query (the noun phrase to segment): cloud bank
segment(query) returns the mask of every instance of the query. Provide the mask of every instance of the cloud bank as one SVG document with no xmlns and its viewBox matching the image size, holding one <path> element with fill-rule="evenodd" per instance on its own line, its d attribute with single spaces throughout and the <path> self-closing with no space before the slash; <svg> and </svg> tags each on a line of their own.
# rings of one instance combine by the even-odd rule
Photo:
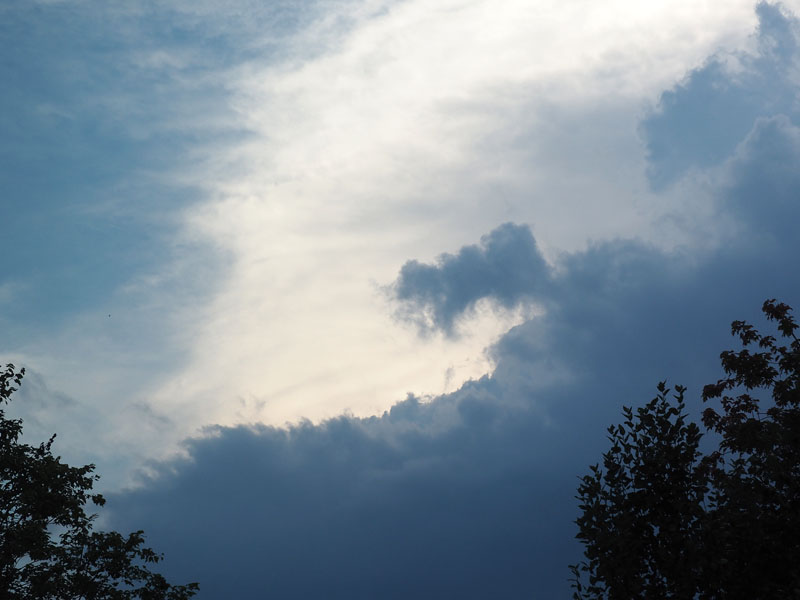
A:
<svg viewBox="0 0 800 600">
<path fill-rule="evenodd" d="M 792 229 L 797 213 L 798 134 L 793 115 L 769 110 L 780 106 L 765 102 L 743 129 L 738 111 L 719 113 L 742 133 L 714 165 L 700 158 L 688 165 L 694 174 L 703 169 L 713 200 L 711 212 L 726 223 L 724 241 L 712 248 L 664 250 L 635 238 L 596 242 L 547 265 L 528 226 L 507 223 L 482 236 L 479 245 L 468 245 L 429 264 L 413 260 L 404 264 L 391 290 L 403 305 L 404 317 L 448 336 L 480 299 L 489 299 L 506 308 L 535 300 L 545 309 L 509 331 L 490 350 L 497 365 L 491 375 L 466 383 L 456 391 L 424 402 L 412 395 L 376 418 L 337 417 L 315 426 L 308 422 L 284 429 L 262 426 L 217 427 L 186 443 L 187 457 L 157 466 L 139 489 L 113 497 L 111 523 L 145 527 L 167 553 L 174 577 L 203 581 L 203 597 L 441 598 L 554 598 L 568 595 L 566 564 L 578 558 L 573 527 L 575 478 L 597 459 L 604 445 L 604 427 L 617 419 L 620 406 L 647 401 L 660 379 L 689 385 L 692 411 L 699 412 L 699 389 L 718 375 L 717 353 L 732 345 L 727 326 L 734 319 L 757 319 L 758 308 L 766 296 L 796 302 L 800 289 L 795 277 L 798 240 Z M 760 5 L 760 39 L 796 28 L 794 16 Z M 669 93 L 693 97 L 703 89 L 706 65 Z M 694 105 L 667 102 L 671 119 L 681 119 Z M 651 143 L 662 133 L 650 121 L 642 127 Z M 663 166 L 663 159 L 650 154 L 653 168 Z M 772 63 L 753 59 L 752 70 Z M 739 73 L 725 75 L 733 86 Z"/>
<path fill-rule="evenodd" d="M 447 1 L 434 12 L 426 2 L 212 3 L 169 2 L 166 11 L 97 8 L 77 2 L 37 4 L 23 10 L 0 8 L 11 57 L 0 66 L 15 93 L 3 96 L 2 155 L 9 166 L 0 176 L 12 223 L 2 251 L 19 258 L 0 281 L 0 304 L 12 349 L 34 367 L 24 399 L 27 421 L 43 432 L 72 423 L 91 462 L 100 448 L 101 473 L 124 480 L 130 464 L 164 452 L 199 425 L 213 424 L 184 443 L 184 456 L 150 463 L 137 488 L 111 495 L 104 522 L 118 529 L 145 529 L 153 546 L 166 552 L 171 578 L 202 582 L 202 598 L 565 597 L 567 566 L 580 552 L 573 540 L 575 478 L 603 451 L 605 426 L 617 420 L 620 404 L 645 402 L 662 378 L 698 389 L 717 376 L 717 353 L 731 344 L 726 327 L 733 319 L 755 319 L 766 296 L 796 304 L 798 174 L 797 20 L 778 5 L 758 4 L 756 36 L 739 45 L 748 3 L 613 2 L 576 5 L 584 21 L 554 2 L 476 2 Z M 378 288 L 391 281 L 402 322 L 395 324 Z M 282 428 L 240 423 L 294 421 L 302 413 L 315 418 Z M 639 123 L 643 101 L 660 97 L 660 103 Z M 705 58 L 723 40 L 741 48 Z M 383 410 L 410 388 L 419 392 Z M 675 85 L 687 65 L 701 64 Z M 502 319 L 518 309 L 522 322 Z M 441 387 L 442 370 L 456 373 Z"/>
<path fill-rule="evenodd" d="M 495 359 L 483 351 L 511 327 L 541 309 L 524 283 L 472 301 L 484 291 L 461 286 L 461 300 L 447 291 L 447 304 L 409 297 L 406 308 L 423 302 L 439 321 L 424 340 L 393 315 L 380 288 L 412 257 L 424 266 L 441 253 L 472 245 L 503 222 L 536 223 L 536 247 L 551 265 L 561 252 L 581 250 L 589 239 L 656 235 L 674 246 L 673 234 L 651 226 L 653 213 L 665 210 L 648 189 L 636 126 L 643 104 L 718 45 L 738 45 L 755 20 L 749 0 L 726 1 L 724 11 L 687 0 L 638 4 L 615 0 L 573 8 L 552 0 L 505 2 L 502 8 L 487 0 L 406 1 L 228 2 L 174 0 L 153 6 L 99 8 L 78 0 L 2 6 L 0 34 L 8 51 L 1 69 L 11 91 L 2 100 L 0 152 L 10 166 L 0 176 L 10 227 L 0 247 L 12 260 L 0 279 L 0 323 L 4 332 L 2 355 L 46 377 L 48 388 L 76 401 L 66 414 L 39 415 L 42 427 L 63 431 L 65 457 L 97 463 L 112 487 L 147 457 L 164 457 L 202 425 L 321 420 L 349 411 L 360 417 L 379 413 L 410 391 L 423 398 L 449 392 L 492 371 Z M 452 335 L 437 335 L 452 316 Z"/>
</svg>

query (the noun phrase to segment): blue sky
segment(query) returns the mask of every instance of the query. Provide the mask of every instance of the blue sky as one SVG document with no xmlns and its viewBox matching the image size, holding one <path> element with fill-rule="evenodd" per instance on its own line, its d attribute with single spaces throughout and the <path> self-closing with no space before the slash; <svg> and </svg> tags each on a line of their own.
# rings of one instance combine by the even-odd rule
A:
<svg viewBox="0 0 800 600">
<path fill-rule="evenodd" d="M 161 2 L 120 6 L 65 0 L 0 6 L 1 71 L 6 92 L 0 96 L 0 194 L 5 225 L 0 283 L 0 356 L 29 370 L 15 409 L 32 438 L 59 432 L 59 451 L 68 461 L 96 463 L 110 500 L 104 523 L 121 529 L 145 529 L 173 579 L 201 581 L 201 598 L 486 598 L 567 598 L 567 566 L 581 555 L 574 538 L 576 480 L 603 452 L 606 426 L 617 421 L 621 405 L 647 402 L 661 379 L 689 386 L 690 410 L 700 412 L 699 387 L 718 378 L 718 353 L 731 345 L 728 326 L 733 319 L 755 319 L 766 297 L 797 304 L 800 120 L 797 98 L 799 5 L 740 2 L 517 1 L 449 0 L 273 2 Z"/>
</svg>

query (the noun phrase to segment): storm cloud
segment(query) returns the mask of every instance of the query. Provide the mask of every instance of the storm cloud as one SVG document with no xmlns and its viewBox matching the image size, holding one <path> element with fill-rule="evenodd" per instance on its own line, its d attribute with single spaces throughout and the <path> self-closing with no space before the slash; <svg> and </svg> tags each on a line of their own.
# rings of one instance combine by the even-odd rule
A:
<svg viewBox="0 0 800 600">
<path fill-rule="evenodd" d="M 699 388 L 718 377 L 717 352 L 731 345 L 727 324 L 734 318 L 754 316 L 766 290 L 791 300 L 800 290 L 794 281 L 775 288 L 762 268 L 765 261 L 784 269 L 794 265 L 791 256 L 764 252 L 743 262 L 741 253 L 719 253 L 698 267 L 633 242 L 599 245 L 566 260 L 565 273 L 555 282 L 547 312 L 510 330 L 492 349 L 498 363 L 492 375 L 463 385 L 457 392 L 425 401 L 411 396 L 381 416 L 369 418 L 341 417 L 315 425 L 308 422 L 282 429 L 260 426 L 213 429 L 186 444 L 187 458 L 160 465 L 140 489 L 110 498 L 114 527 L 145 527 L 153 544 L 167 553 L 172 577 L 203 581 L 203 597 L 257 597 L 406 598 L 565 597 L 568 593 L 566 565 L 579 557 L 573 531 L 575 480 L 603 451 L 605 425 L 617 421 L 620 406 L 648 401 L 660 379 L 690 385 L 692 412 L 700 412 Z M 742 280 L 754 285 L 743 291 Z"/>
<path fill-rule="evenodd" d="M 620 420 L 620 407 L 648 402 L 658 381 L 688 385 L 689 412 L 700 414 L 700 386 L 719 377 L 718 352 L 733 346 L 728 324 L 737 318 L 757 322 L 763 299 L 774 297 L 798 307 L 800 112 L 797 105 L 798 20 L 783 6 L 746 3 L 586 3 L 585 27 L 558 2 L 442 1 L 434 11 L 427 2 L 196 2 L 170 1 L 161 8 L 103 8 L 69 0 L 0 8 L 6 60 L 0 66 L 9 91 L 0 98 L 0 182 L 7 227 L 0 249 L 9 260 L 0 282 L 4 354 L 30 373 L 13 405 L 35 438 L 59 431 L 56 449 L 72 462 L 97 462 L 108 501 L 97 523 L 120 530 L 145 530 L 171 581 L 200 581 L 200 598 L 568 598 L 568 565 L 581 557 L 575 534 L 577 478 L 601 457 L 608 425 Z M 758 20 L 749 40 L 739 29 Z"/>
<path fill-rule="evenodd" d="M 689 385 L 691 412 L 700 412 L 699 388 L 718 376 L 718 352 L 733 345 L 727 327 L 734 318 L 758 321 L 758 306 L 769 296 L 796 303 L 800 290 L 796 277 L 798 191 L 798 134 L 793 112 L 773 98 L 755 97 L 751 87 L 713 61 L 664 96 L 664 113 L 644 123 L 655 183 L 679 177 L 687 169 L 704 170 L 713 187 L 713 212 L 726 223 L 722 243 L 698 252 L 686 247 L 666 251 L 635 238 L 600 241 L 546 263 L 528 226 L 509 222 L 487 233 L 478 243 L 439 257 L 434 264 L 406 261 L 390 289 L 401 306 L 401 317 L 432 333 L 452 335 L 457 325 L 468 328 L 475 304 L 484 298 L 504 308 L 535 301 L 541 310 L 505 334 L 489 350 L 496 364 L 491 375 L 466 383 L 454 393 L 423 399 L 411 395 L 378 417 L 341 416 L 316 425 L 306 422 L 283 428 L 261 426 L 215 427 L 185 443 L 186 457 L 155 465 L 139 488 L 112 497 L 107 517 L 116 527 L 137 526 L 152 532 L 151 541 L 166 552 L 171 576 L 204 583 L 201 597 L 356 598 L 555 598 L 568 596 L 567 565 L 580 557 L 574 537 L 576 479 L 604 448 L 605 426 L 617 420 L 621 405 L 647 402 L 660 380 Z M 794 56 L 794 19 L 774 6 L 759 5 L 761 57 L 748 63 L 747 82 L 766 76 Z M 726 90 L 715 98 L 717 128 L 731 138 L 718 139 L 706 128 L 701 137 L 714 147 L 693 150 L 680 159 L 657 147 L 672 148 L 663 123 L 696 119 L 696 104 L 710 88 Z"/>
</svg>

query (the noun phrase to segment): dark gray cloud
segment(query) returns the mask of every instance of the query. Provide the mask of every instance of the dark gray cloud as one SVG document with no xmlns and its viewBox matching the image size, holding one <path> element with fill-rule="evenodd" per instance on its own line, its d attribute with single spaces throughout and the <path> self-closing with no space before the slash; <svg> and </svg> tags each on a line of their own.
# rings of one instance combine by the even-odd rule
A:
<svg viewBox="0 0 800 600">
<path fill-rule="evenodd" d="M 548 312 L 509 331 L 494 348 L 497 365 L 494 375 L 464 385 L 459 391 L 426 403 L 410 397 L 379 417 L 364 419 L 341 417 L 316 426 L 306 423 L 287 430 L 264 427 L 216 428 L 208 438 L 187 441 L 188 458 L 162 465 L 142 489 L 110 498 L 112 526 L 123 528 L 142 527 L 151 533 L 151 542 L 167 553 L 171 576 L 205 583 L 202 597 L 351 598 L 555 598 L 568 596 L 566 564 L 579 558 L 573 527 L 575 478 L 601 456 L 606 425 L 618 421 L 620 405 L 648 401 L 659 379 L 690 385 L 691 411 L 700 412 L 699 389 L 719 376 L 717 353 L 731 345 L 727 326 L 734 318 L 754 318 L 764 297 L 773 294 L 790 301 L 800 295 L 800 286 L 787 278 L 777 286 L 775 274 L 762 268 L 767 261 L 780 271 L 794 266 L 795 258 L 777 253 L 725 252 L 698 266 L 680 255 L 666 256 L 636 242 L 600 244 L 567 260 L 566 273 L 554 286 Z"/>
<path fill-rule="evenodd" d="M 734 215 L 743 225 L 752 244 L 776 243 L 783 244 L 794 242 L 795 249 L 797 236 L 793 235 L 800 220 L 800 205 L 797 198 L 797 191 L 800 187 L 800 130 L 786 115 L 758 118 L 752 129 L 725 166 L 726 184 L 719 196 L 718 207 L 721 213 Z"/>
<path fill-rule="evenodd" d="M 797 20 L 780 5 L 761 2 L 756 7 L 759 23 L 756 35 L 757 48 L 754 54 L 742 52 L 719 53 L 688 75 L 684 81 L 662 94 L 656 111 L 641 123 L 641 130 L 646 142 L 649 165 L 648 175 L 653 186 L 658 190 L 673 182 L 691 168 L 704 168 L 724 163 L 759 118 L 783 113 L 796 120 L 800 115 L 796 99 L 798 81 L 797 76 Z"/>
<path fill-rule="evenodd" d="M 776 296 L 793 303 L 800 295 L 800 283 L 779 274 L 796 271 L 796 255 L 771 244 L 756 252 L 748 245 L 726 246 L 701 262 L 682 254 L 664 254 L 637 241 L 618 241 L 598 244 L 565 258 L 547 293 L 547 313 L 510 330 L 493 349 L 498 364 L 492 376 L 468 383 L 456 392 L 425 403 L 409 397 L 381 416 L 365 419 L 342 417 L 317 426 L 307 423 L 288 429 L 261 427 L 215 428 L 208 437 L 187 441 L 188 458 L 156 466 L 156 474 L 138 490 L 111 497 L 109 523 L 118 528 L 142 527 L 151 533 L 150 542 L 167 553 L 169 573 L 177 579 L 203 581 L 203 598 L 316 598 L 555 598 L 568 596 L 566 565 L 580 557 L 573 536 L 575 478 L 599 457 L 605 443 L 605 425 L 618 421 L 620 406 L 648 401 L 659 379 L 690 386 L 690 411 L 700 413 L 700 386 L 719 377 L 718 352 L 732 346 L 727 324 L 740 317 L 758 321 L 758 308 L 765 297 Z M 726 193 L 735 195 L 740 190 L 732 179 Z"/>
<path fill-rule="evenodd" d="M 435 265 L 425 264 L 412 260 L 403 265 L 396 281 L 390 288 L 391 296 L 401 304 L 397 314 L 400 318 L 413 321 L 424 331 L 438 329 L 452 336 L 457 319 L 472 309 L 479 300 L 487 298 L 504 308 L 512 308 L 523 300 L 532 299 L 548 288 L 550 275 L 549 268 L 538 248 L 529 228 L 507 222 L 481 238 L 480 245 L 465 246 L 456 254 L 442 254 Z"/>
<path fill-rule="evenodd" d="M 393 289 L 409 318 L 446 332 L 483 297 L 508 307 L 533 297 L 546 311 L 508 331 L 491 350 L 497 367 L 491 375 L 425 403 L 411 396 L 380 416 L 365 419 L 342 417 L 317 425 L 305 423 L 286 429 L 263 427 L 214 428 L 206 437 L 186 441 L 187 458 L 156 465 L 140 489 L 111 496 L 106 521 L 115 528 L 145 528 L 153 545 L 167 553 L 170 577 L 203 582 L 202 598 L 568 598 L 567 565 L 581 555 L 574 537 L 576 479 L 605 447 L 605 426 L 619 420 L 620 405 L 646 403 L 660 379 L 689 385 L 689 411 L 701 412 L 700 386 L 719 377 L 718 352 L 735 345 L 727 328 L 734 318 L 759 322 L 759 305 L 769 296 L 800 305 L 795 224 L 800 194 L 797 131 L 790 114 L 749 119 L 709 174 L 717 179 L 717 213 L 735 223 L 737 231 L 716 249 L 697 256 L 684 251 L 666 253 L 634 239 L 607 241 L 566 256 L 551 270 L 543 260 L 527 226 L 507 224 L 434 265 L 406 262 Z M 785 40 L 772 48 L 779 54 L 792 45 L 779 32 L 793 30 L 793 21 L 773 7 L 760 5 L 761 39 Z M 695 109 L 692 102 L 676 102 L 671 111 L 674 119 Z M 702 168 L 710 164 L 703 156 L 690 155 L 688 166 Z M 690 79 L 683 89 L 692 99 L 701 79 Z M 738 126 L 740 113 L 723 110 L 720 115 Z"/>
<path fill-rule="evenodd" d="M 206 579 L 204 597 L 352 598 L 467 597 L 530 597 L 522 591 L 535 589 L 537 573 L 529 567 L 540 562 L 560 570 L 551 553 L 561 556 L 569 553 L 571 538 L 554 535 L 569 519 L 572 488 L 559 483 L 546 458 L 522 451 L 531 432 L 549 436 L 527 410 L 505 411 L 481 385 L 462 391 L 457 398 L 444 398 L 429 406 L 408 398 L 383 417 L 365 420 L 338 418 L 316 427 L 308 424 L 285 430 L 243 427 L 216 431 L 217 437 L 189 442 L 191 461 L 169 465 L 177 474 L 153 488 L 113 500 L 121 513 L 159 533 L 151 539 L 170 555 L 176 577 Z M 555 492 L 564 502 L 551 508 L 556 519 L 532 519 L 529 511 Z M 440 419 L 448 422 L 435 427 L 423 425 Z M 536 540 L 548 540 L 557 547 L 541 546 Z"/>
</svg>

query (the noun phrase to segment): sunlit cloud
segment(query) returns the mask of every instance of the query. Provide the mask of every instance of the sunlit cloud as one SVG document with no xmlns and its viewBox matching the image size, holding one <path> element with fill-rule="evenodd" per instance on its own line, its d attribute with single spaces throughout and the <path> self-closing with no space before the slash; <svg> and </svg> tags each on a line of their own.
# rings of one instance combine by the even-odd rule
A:
<svg viewBox="0 0 800 600">
<path fill-rule="evenodd" d="M 636 235 L 664 247 L 710 239 L 707 230 L 687 234 L 673 214 L 710 216 L 702 206 L 677 205 L 675 189 L 658 196 L 649 187 L 639 122 L 665 89 L 716 50 L 746 46 L 756 20 L 750 2 L 503 2 L 449 0 L 435 4 L 416 1 L 277 3 L 169 3 L 162 11 L 131 7 L 106 9 L 115 63 L 105 62 L 91 43 L 71 61 L 62 88 L 70 93 L 41 100 L 37 119 L 102 123 L 108 146 L 136 169 L 109 171 L 108 180 L 91 187 L 86 213 L 137 241 L 135 255 L 148 257 L 124 271 L 118 258 L 100 262 L 107 285 L 79 297 L 75 306 L 30 340 L 18 329 L 14 355 L 46 377 L 50 386 L 96 409 L 98 433 L 120 464 L 173 451 L 178 440 L 207 424 L 314 422 L 346 412 L 377 415 L 410 392 L 426 397 L 457 390 L 463 382 L 491 373 L 496 363 L 488 349 L 508 330 L 533 314 L 531 305 L 502 310 L 482 300 L 458 327 L 458 336 L 420 336 L 414 327 L 393 318 L 394 308 L 384 291 L 408 259 L 430 262 L 475 241 L 502 222 L 530 224 L 545 260 L 557 269 L 560 253 L 581 250 L 590 241 Z M 67 2 L 49 6 L 54 18 L 96 23 L 84 4 Z M 698 182 L 685 182 L 694 197 L 707 192 Z M 62 73 L 59 61 L 47 54 L 46 68 Z M 102 164 L 94 150 L 80 164 Z M 94 442 L 88 437 L 80 456 L 90 456 Z M 92 38 L 101 48 L 103 29 L 97 25 Z M 120 84 L 112 63 L 131 81 Z M 92 86 L 86 94 L 70 78 Z"/>
<path fill-rule="evenodd" d="M 450 386 L 489 372 L 491 365 L 482 351 L 518 320 L 489 317 L 466 328 L 459 341 L 421 340 L 389 318 L 391 311 L 375 288 L 390 281 L 408 257 L 427 258 L 470 241 L 506 219 L 532 223 L 548 253 L 581 247 L 590 238 L 647 233 L 653 214 L 636 132 L 637 117 L 657 91 L 720 44 L 740 42 L 753 26 L 752 6 L 744 2 L 719 10 L 666 3 L 578 3 L 567 8 L 551 3 L 438 2 L 374 3 L 336 8 L 291 40 L 298 55 L 276 62 L 255 57 L 227 74 L 232 104 L 250 136 L 222 159 L 210 185 L 215 197 L 193 214 L 191 224 L 231 253 L 233 262 L 223 289 L 207 309 L 208 322 L 198 330 L 191 365 L 158 393 L 155 403 L 164 407 L 178 398 L 213 422 L 268 421 L 329 417 L 344 409 L 366 415 L 389 405 L 408 392 L 441 392 L 445 372 Z M 603 177 L 611 167 L 618 176 Z"/>
</svg>

